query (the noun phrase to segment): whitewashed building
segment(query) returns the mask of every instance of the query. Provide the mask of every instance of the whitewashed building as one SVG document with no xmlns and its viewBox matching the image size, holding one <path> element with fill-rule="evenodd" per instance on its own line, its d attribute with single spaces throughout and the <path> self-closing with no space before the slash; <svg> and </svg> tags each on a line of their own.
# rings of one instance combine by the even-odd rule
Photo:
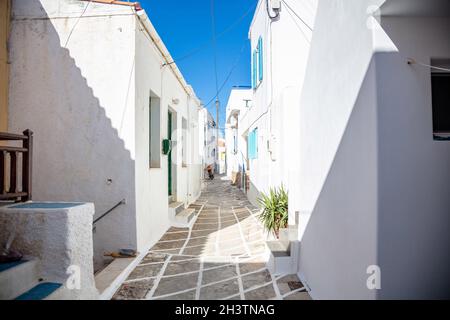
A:
<svg viewBox="0 0 450 320">
<path fill-rule="evenodd" d="M 217 147 L 217 130 L 216 123 L 213 117 L 207 108 L 202 108 L 199 112 L 199 135 L 200 155 L 202 160 L 202 164 L 203 172 L 205 178 L 207 177 L 207 173 L 205 170 L 207 166 L 211 165 L 215 167 Z"/>
<path fill-rule="evenodd" d="M 226 141 L 224 138 L 220 137 L 219 136 L 218 143 L 218 148 L 217 146 L 218 154 L 218 172 L 221 176 L 222 175 L 226 173 L 226 152 L 227 148 L 226 145 Z"/>
<path fill-rule="evenodd" d="M 127 248 L 145 252 L 173 223 L 170 218 L 169 202 L 181 203 L 184 208 L 199 196 L 201 185 L 201 165 L 198 114 L 200 103 L 191 87 L 187 84 L 147 16 L 137 3 L 95 1 L 13 0 L 10 39 L 10 79 L 8 131 L 20 132 L 28 128 L 34 131 L 35 145 L 33 178 L 34 186 L 34 200 L 71 201 L 92 202 L 95 206 L 95 218 L 103 217 L 95 224 L 94 243 L 94 254 L 96 269 L 102 268 L 105 253 Z"/>
<path fill-rule="evenodd" d="M 227 148 L 226 151 L 226 169 L 227 175 L 232 181 L 232 183 L 240 187 L 245 191 L 245 185 L 244 178 L 248 169 L 247 143 L 246 139 L 247 131 L 244 120 L 251 107 L 253 94 L 253 90 L 249 88 L 233 88 L 230 94 L 227 105 L 226 110 L 225 139 Z M 241 118 L 243 122 L 241 126 Z"/>
<path fill-rule="evenodd" d="M 248 196 L 252 202 L 262 190 L 282 184 L 289 190 L 289 231 L 290 251 L 288 256 L 269 260 L 269 267 L 275 272 L 296 272 L 314 299 L 349 299 L 450 298 L 450 240 L 448 231 L 450 206 L 448 195 L 450 176 L 449 70 L 450 66 L 450 2 L 443 0 L 336 0 L 272 1 L 260 0 L 249 33 L 252 46 L 252 103 L 246 113 L 234 111 L 244 143 L 240 144 L 238 153 L 247 154 Z M 236 120 L 231 118 L 228 125 L 232 127 Z"/>
<path fill-rule="evenodd" d="M 266 192 L 272 187 L 284 186 L 289 192 L 294 193 L 299 187 L 299 180 L 294 177 L 298 174 L 299 148 L 294 147 L 298 141 L 300 132 L 298 121 L 300 94 L 309 54 L 309 46 L 312 35 L 311 27 L 314 23 L 317 0 L 287 1 L 289 8 L 283 2 L 260 0 L 250 26 L 249 37 L 251 43 L 252 67 L 252 90 L 233 90 L 228 103 L 227 114 L 228 124 L 231 128 L 238 122 L 237 155 L 229 158 L 228 169 L 229 174 L 240 167 L 246 173 L 242 177 L 248 177 L 243 185 L 251 202 L 255 205 L 261 192 Z M 291 196 L 290 211 L 290 223 L 295 223 L 295 212 L 300 209 Z M 295 13 L 301 12 L 301 18 L 307 23 L 303 25 Z M 235 136 L 228 132 L 228 137 Z"/>
</svg>

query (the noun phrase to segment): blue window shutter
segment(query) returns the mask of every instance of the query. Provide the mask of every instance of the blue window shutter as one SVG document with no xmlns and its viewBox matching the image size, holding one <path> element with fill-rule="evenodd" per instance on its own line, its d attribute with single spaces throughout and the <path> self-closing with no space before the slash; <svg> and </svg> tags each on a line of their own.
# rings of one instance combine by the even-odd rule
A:
<svg viewBox="0 0 450 320">
<path fill-rule="evenodd" d="M 255 159 L 258 158 L 258 128 L 255 128 L 253 132 L 254 132 L 254 157 Z"/>
<path fill-rule="evenodd" d="M 256 49 L 254 52 L 253 50 L 252 68 L 252 85 L 254 89 L 257 87 L 257 54 Z"/>
<path fill-rule="evenodd" d="M 258 41 L 258 61 L 259 71 L 258 69 L 259 77 L 259 81 L 262 81 L 263 79 L 263 51 L 262 38 L 260 37 Z"/>
</svg>

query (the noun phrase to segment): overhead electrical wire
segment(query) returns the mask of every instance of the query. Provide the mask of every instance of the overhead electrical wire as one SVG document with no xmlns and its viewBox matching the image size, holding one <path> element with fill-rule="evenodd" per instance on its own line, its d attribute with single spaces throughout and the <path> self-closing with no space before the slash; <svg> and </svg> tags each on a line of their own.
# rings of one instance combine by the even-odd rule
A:
<svg viewBox="0 0 450 320">
<path fill-rule="evenodd" d="M 416 60 L 412 58 L 408 58 L 407 64 L 408 63 L 410 65 L 416 64 L 424 67 L 428 67 L 428 68 L 437 70 L 446 72 L 450 72 L 450 69 L 426 64 Z"/>
<path fill-rule="evenodd" d="M 67 46 L 70 40 L 73 33 L 81 19 L 83 17 L 92 1 L 93 0 L 89 0 L 81 14 L 78 18 L 71 30 L 65 43 L 64 48 L 67 48 Z"/>
<path fill-rule="evenodd" d="M 233 73 L 237 66 L 243 53 L 245 48 L 248 43 L 247 39 L 246 38 L 241 48 L 239 55 L 235 61 L 227 76 L 217 91 L 215 96 L 210 99 L 204 106 L 205 107 L 209 106 L 218 96 L 223 89 Z"/>
<path fill-rule="evenodd" d="M 220 38 L 232 30 L 241 23 L 244 19 L 246 17 L 255 10 L 255 5 L 252 5 L 252 6 L 248 8 L 242 16 L 241 16 L 226 28 L 222 31 L 216 34 L 216 40 Z M 211 40 L 208 40 L 199 46 L 191 50 L 185 54 L 177 58 L 173 59 L 173 61 L 168 63 L 165 63 L 165 65 L 179 62 L 189 58 L 193 56 L 211 45 Z"/>
</svg>

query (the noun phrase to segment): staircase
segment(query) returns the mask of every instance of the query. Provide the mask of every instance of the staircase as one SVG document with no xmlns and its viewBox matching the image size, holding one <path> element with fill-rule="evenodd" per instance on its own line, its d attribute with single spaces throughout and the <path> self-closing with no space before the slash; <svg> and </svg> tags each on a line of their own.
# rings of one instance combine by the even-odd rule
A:
<svg viewBox="0 0 450 320">
<path fill-rule="evenodd" d="M 195 209 L 187 208 L 184 207 L 184 203 L 180 202 L 170 202 L 169 205 L 169 216 L 172 226 L 176 227 L 187 228 L 193 225 L 196 219 Z"/>
<path fill-rule="evenodd" d="M 275 275 L 286 274 L 293 274 L 297 273 L 298 261 L 299 241 L 297 240 L 298 234 L 298 225 L 290 225 L 288 228 L 280 229 L 279 235 L 279 239 L 274 241 L 267 241 L 267 247 L 269 248 L 270 254 L 267 264 L 268 269 Z"/>
<path fill-rule="evenodd" d="M 63 287 L 61 283 L 47 282 L 39 277 L 39 264 L 37 260 L 32 259 L 17 262 L 7 263 L 0 263 L 0 300 L 47 300 L 60 299 L 63 291 Z"/>
</svg>

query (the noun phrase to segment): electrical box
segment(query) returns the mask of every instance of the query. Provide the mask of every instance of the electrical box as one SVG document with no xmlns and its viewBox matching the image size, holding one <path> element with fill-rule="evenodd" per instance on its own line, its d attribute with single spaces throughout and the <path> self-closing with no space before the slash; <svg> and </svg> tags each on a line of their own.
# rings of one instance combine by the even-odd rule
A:
<svg viewBox="0 0 450 320">
<path fill-rule="evenodd" d="M 172 148 L 172 141 L 168 139 L 163 139 L 162 144 L 162 151 L 164 155 L 168 155 Z"/>
<path fill-rule="evenodd" d="M 270 2 L 271 4 L 271 8 L 273 11 L 277 11 L 281 10 L 281 0 L 271 0 Z"/>
</svg>

